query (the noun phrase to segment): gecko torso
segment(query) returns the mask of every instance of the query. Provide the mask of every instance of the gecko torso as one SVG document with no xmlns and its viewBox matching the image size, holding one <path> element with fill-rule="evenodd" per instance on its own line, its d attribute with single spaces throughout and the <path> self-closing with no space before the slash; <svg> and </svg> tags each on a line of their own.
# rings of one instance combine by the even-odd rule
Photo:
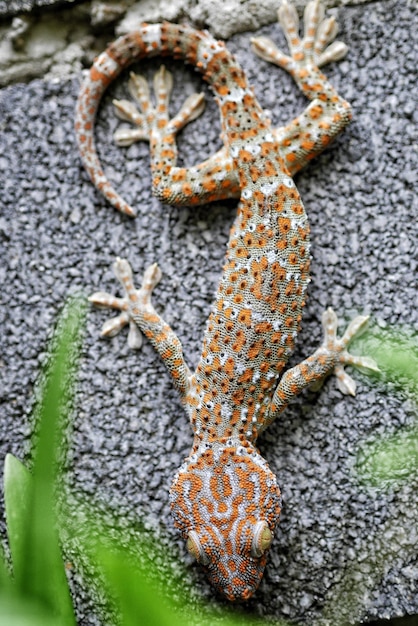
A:
<svg viewBox="0 0 418 626">
<path fill-rule="evenodd" d="M 78 102 L 76 128 L 83 161 L 94 183 L 116 208 L 132 216 L 133 210 L 114 191 L 100 167 L 93 140 L 93 121 L 102 94 L 110 82 L 132 61 L 158 54 L 180 58 L 198 68 L 213 90 L 221 111 L 223 148 L 210 159 L 192 168 L 176 167 L 175 134 L 202 111 L 202 96 L 192 95 L 174 118 L 169 120 L 167 110 L 172 78 L 164 68 L 155 76 L 156 106 L 152 105 L 144 78 L 132 74 L 130 89 L 141 110 L 125 100 L 115 103 L 120 116 L 134 125 L 133 131 L 119 130 L 115 137 L 122 146 L 144 138 L 150 141 L 154 193 L 165 203 L 195 205 L 230 197 L 239 198 L 237 215 L 231 231 L 222 276 L 205 332 L 201 357 L 194 373 L 186 366 L 178 338 L 152 307 L 150 296 L 161 275 L 156 264 L 146 270 L 141 289 L 134 288 L 129 263 L 119 259 L 114 267 L 127 295 L 123 300 L 99 292 L 90 299 L 97 304 L 120 309 L 121 315 L 105 326 L 104 334 L 112 335 L 129 322 L 131 345 L 138 344 L 138 328 L 146 335 L 165 362 L 180 393 L 195 434 L 191 453 L 175 476 L 169 496 L 175 524 L 187 542 L 187 548 L 205 568 L 213 585 L 231 600 L 248 599 L 259 585 L 280 511 L 280 492 L 274 475 L 254 445 L 259 434 L 283 410 L 292 396 L 335 369 L 342 391 L 353 392 L 353 381 L 343 370 L 343 363 L 357 364 L 344 348 L 366 319 L 357 317 L 341 340 L 336 340 L 336 317 L 330 310 L 324 315 L 325 342 L 311 357 L 282 375 L 299 330 L 309 276 L 309 230 L 307 217 L 292 177 L 348 123 L 351 115 L 349 105 L 338 96 L 318 67 L 345 54 L 345 45 L 333 42 L 337 29 L 333 19 L 324 20 L 322 6 L 315 0 L 309 3 L 305 13 L 305 38 L 299 39 L 295 8 L 284 2 L 278 14 L 293 56 L 287 57 L 264 37 L 252 42 L 259 55 L 289 71 L 312 104 L 285 128 L 274 129 L 256 99 L 241 67 L 221 42 L 216 41 L 208 34 L 175 24 L 145 25 L 115 42 L 96 61 L 82 87 Z"/>
</svg>

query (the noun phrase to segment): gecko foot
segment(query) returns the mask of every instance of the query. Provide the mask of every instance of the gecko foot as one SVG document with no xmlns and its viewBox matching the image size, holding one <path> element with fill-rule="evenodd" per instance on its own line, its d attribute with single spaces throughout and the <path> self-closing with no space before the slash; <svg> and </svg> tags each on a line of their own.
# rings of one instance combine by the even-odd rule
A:
<svg viewBox="0 0 418 626">
<path fill-rule="evenodd" d="M 134 128 L 120 128 L 114 134 L 114 141 L 118 146 L 126 147 L 138 141 L 151 141 L 153 129 L 158 139 L 162 131 L 167 135 L 174 135 L 189 122 L 197 118 L 203 111 L 205 106 L 203 93 L 190 95 L 186 100 L 177 114 L 170 120 L 168 116 L 168 110 L 169 100 L 173 85 L 172 74 L 162 65 L 160 69 L 154 76 L 154 90 L 156 103 L 155 107 L 151 100 L 150 91 L 146 79 L 142 76 L 131 72 L 128 88 L 131 95 L 139 107 L 129 100 L 114 100 L 115 112 L 119 118 L 132 124 Z"/>
<path fill-rule="evenodd" d="M 299 19 L 295 6 L 286 0 L 283 0 L 278 12 L 278 18 L 287 40 L 291 56 L 286 55 L 276 47 L 272 40 L 266 37 L 255 38 L 251 40 L 253 49 L 258 56 L 281 67 L 292 74 L 310 64 L 321 67 L 330 62 L 342 59 L 348 51 L 347 45 L 340 41 L 334 41 L 338 31 L 338 25 L 334 17 L 324 19 L 324 7 L 319 0 L 312 0 L 307 4 L 304 14 L 304 36 L 299 38 Z"/>
<path fill-rule="evenodd" d="M 344 370 L 344 365 L 350 365 L 366 369 L 373 372 L 379 372 L 379 369 L 375 361 L 369 357 L 351 355 L 346 349 L 348 345 L 354 337 L 359 336 L 366 328 L 370 316 L 358 316 L 351 321 L 342 337 L 338 340 L 337 333 L 338 320 L 334 311 L 329 307 L 323 314 L 322 319 L 322 323 L 324 331 L 324 340 L 322 346 L 328 353 L 338 353 L 338 361 L 334 368 L 333 372 L 337 379 L 337 385 L 341 392 L 348 395 L 355 395 L 356 389 L 356 383 Z"/>
<path fill-rule="evenodd" d="M 140 308 L 146 310 L 151 307 L 151 295 L 154 288 L 161 279 L 161 271 L 156 263 L 148 267 L 143 276 L 141 288 L 137 290 L 133 284 L 132 275 L 132 270 L 128 262 L 123 259 L 117 258 L 113 266 L 114 272 L 125 291 L 125 297 L 119 298 L 105 292 L 96 292 L 87 299 L 98 307 L 115 309 L 121 312 L 118 316 L 106 321 L 103 325 L 101 335 L 108 337 L 112 337 L 119 333 L 125 326 L 129 324 L 128 342 L 129 348 L 138 349 L 142 346 L 142 334 L 135 323 L 131 314 L 130 310 L 134 308 Z"/>
</svg>

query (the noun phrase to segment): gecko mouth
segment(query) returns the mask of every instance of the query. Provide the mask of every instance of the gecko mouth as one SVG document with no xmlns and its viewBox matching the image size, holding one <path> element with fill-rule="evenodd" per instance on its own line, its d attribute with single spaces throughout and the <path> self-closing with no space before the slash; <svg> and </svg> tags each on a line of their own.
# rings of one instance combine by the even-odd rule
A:
<svg viewBox="0 0 418 626">
<path fill-rule="evenodd" d="M 224 594 L 229 601 L 237 603 L 242 602 L 244 602 L 250 599 L 254 593 L 255 592 L 255 588 L 246 587 L 238 596 L 236 593 L 232 594 L 226 593 Z"/>
<path fill-rule="evenodd" d="M 205 568 L 207 572 L 209 580 L 219 593 L 225 597 L 230 601 L 236 603 L 248 601 L 253 595 L 257 589 L 263 574 L 267 558 L 267 554 L 258 559 L 246 558 L 236 555 L 226 559 L 225 562 L 220 562 L 211 564 Z"/>
<path fill-rule="evenodd" d="M 253 584 L 249 584 L 243 580 L 239 580 L 234 579 L 227 587 L 220 590 L 223 596 L 227 598 L 230 601 L 235 603 L 246 602 L 252 597 L 256 590 L 259 584 L 260 578 Z M 261 579 L 262 573 L 260 577 Z"/>
</svg>

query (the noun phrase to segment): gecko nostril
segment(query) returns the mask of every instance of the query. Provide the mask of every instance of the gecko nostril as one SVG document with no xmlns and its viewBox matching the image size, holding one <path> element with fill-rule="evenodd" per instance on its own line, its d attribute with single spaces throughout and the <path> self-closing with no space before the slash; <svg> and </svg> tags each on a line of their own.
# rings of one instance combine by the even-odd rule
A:
<svg viewBox="0 0 418 626">
<path fill-rule="evenodd" d="M 252 595 L 254 593 L 254 589 L 250 588 L 247 587 L 243 592 L 242 594 L 242 598 L 245 600 L 249 599 Z"/>
</svg>

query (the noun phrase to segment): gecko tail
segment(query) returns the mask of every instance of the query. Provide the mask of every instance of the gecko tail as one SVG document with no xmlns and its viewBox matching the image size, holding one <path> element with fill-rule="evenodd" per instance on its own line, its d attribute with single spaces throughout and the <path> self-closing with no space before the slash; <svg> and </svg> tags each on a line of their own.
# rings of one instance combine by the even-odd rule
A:
<svg viewBox="0 0 418 626">
<path fill-rule="evenodd" d="M 92 182 L 114 208 L 132 217 L 136 215 L 135 211 L 115 190 L 107 178 L 102 168 L 96 149 L 94 137 L 94 123 L 99 105 L 103 94 L 108 86 L 127 66 L 136 61 L 163 53 L 163 47 L 161 33 L 161 24 L 143 25 L 140 29 L 119 38 L 98 56 L 81 85 L 76 107 L 75 126 L 76 137 L 82 162 Z"/>
</svg>

